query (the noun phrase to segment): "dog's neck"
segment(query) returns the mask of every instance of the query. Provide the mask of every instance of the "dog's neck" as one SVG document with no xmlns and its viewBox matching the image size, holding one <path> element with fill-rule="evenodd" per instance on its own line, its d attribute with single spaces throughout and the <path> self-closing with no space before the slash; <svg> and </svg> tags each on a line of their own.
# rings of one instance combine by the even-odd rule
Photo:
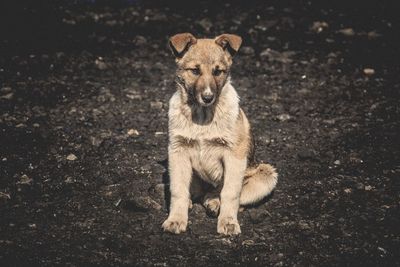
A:
<svg viewBox="0 0 400 267">
<path fill-rule="evenodd" d="M 201 125 L 205 125 L 210 124 L 213 120 L 216 108 L 217 104 L 219 103 L 215 103 L 214 105 L 208 107 L 204 107 L 199 105 L 192 105 L 190 106 L 191 110 L 191 113 L 192 121 L 197 124 Z"/>
<path fill-rule="evenodd" d="M 219 96 L 216 103 L 212 106 L 204 107 L 196 103 L 189 101 L 181 92 L 181 102 L 182 100 L 181 110 L 184 115 L 194 123 L 200 125 L 208 125 L 215 121 L 220 121 L 226 119 L 228 119 L 233 116 L 236 118 L 239 113 L 239 99 L 237 94 L 235 90 L 230 83 L 230 80 L 223 87 Z"/>
</svg>

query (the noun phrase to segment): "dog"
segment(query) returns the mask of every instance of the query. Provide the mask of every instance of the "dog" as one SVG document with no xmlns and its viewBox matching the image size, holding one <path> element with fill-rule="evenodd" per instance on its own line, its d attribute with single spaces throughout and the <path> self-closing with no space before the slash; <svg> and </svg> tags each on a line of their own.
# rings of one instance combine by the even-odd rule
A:
<svg viewBox="0 0 400 267">
<path fill-rule="evenodd" d="M 268 195 L 275 187 L 277 183 L 277 173 L 274 167 L 268 164 L 254 164 L 254 145 L 249 122 L 245 114 L 239 105 L 239 97 L 230 80 L 230 69 L 234 55 L 238 52 L 242 42 L 241 37 L 233 34 L 223 34 L 213 39 L 196 39 L 191 33 L 181 33 L 173 36 L 169 39 L 169 45 L 176 59 L 177 66 L 176 77 L 177 90 L 170 99 L 168 116 L 169 122 L 169 143 L 168 148 L 170 187 L 171 198 L 169 215 L 162 225 L 164 231 L 178 234 L 186 231 L 188 222 L 188 210 L 191 205 L 191 199 L 199 199 L 209 213 L 218 216 L 217 232 L 224 235 L 236 235 L 242 233 L 237 217 L 240 206 L 257 203 Z"/>
</svg>

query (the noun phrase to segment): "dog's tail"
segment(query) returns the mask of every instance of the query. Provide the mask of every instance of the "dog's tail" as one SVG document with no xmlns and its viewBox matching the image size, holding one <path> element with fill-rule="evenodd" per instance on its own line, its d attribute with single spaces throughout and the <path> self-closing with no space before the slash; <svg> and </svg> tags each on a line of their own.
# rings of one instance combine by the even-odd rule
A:
<svg viewBox="0 0 400 267">
<path fill-rule="evenodd" d="M 256 203 L 261 200 L 269 194 L 275 188 L 278 179 L 278 175 L 274 167 L 269 164 L 264 164 L 262 163 L 255 167 L 251 167 L 247 169 L 245 174 L 243 186 L 240 197 L 240 205 L 247 205 Z"/>
</svg>

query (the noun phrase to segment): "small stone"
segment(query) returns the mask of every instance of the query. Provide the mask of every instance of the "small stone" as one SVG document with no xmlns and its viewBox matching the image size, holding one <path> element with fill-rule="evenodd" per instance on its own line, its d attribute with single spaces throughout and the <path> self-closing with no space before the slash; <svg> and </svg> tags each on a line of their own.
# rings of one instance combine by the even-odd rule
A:
<svg viewBox="0 0 400 267">
<path fill-rule="evenodd" d="M 288 114 L 279 114 L 281 115 L 277 115 L 276 117 L 279 121 L 284 122 L 288 121 L 292 119 L 292 118 L 293 117 Z"/>
<path fill-rule="evenodd" d="M 92 136 L 90 137 L 90 141 L 92 145 L 97 147 L 101 145 L 103 143 L 103 139 Z"/>
<path fill-rule="evenodd" d="M 161 110 L 163 107 L 163 103 L 160 101 L 151 101 L 150 103 L 150 107 L 152 108 Z"/>
<path fill-rule="evenodd" d="M 1 96 L 0 95 L 0 99 L 3 99 L 8 100 L 12 99 L 14 94 L 12 92 Z"/>
<path fill-rule="evenodd" d="M 73 178 L 69 176 L 63 181 L 67 184 L 70 184 L 74 182 Z"/>
<path fill-rule="evenodd" d="M 119 199 L 114 202 L 114 206 L 118 207 L 120 204 L 122 200 L 120 197 Z"/>
<path fill-rule="evenodd" d="M 387 250 L 381 247 L 376 248 L 384 254 L 387 254 Z"/>
<path fill-rule="evenodd" d="M 367 33 L 368 38 L 371 39 L 375 39 L 381 36 L 381 34 L 380 34 L 375 31 L 371 31 Z"/>
<path fill-rule="evenodd" d="M 363 71 L 365 75 L 370 76 L 375 74 L 375 70 L 371 68 L 364 68 Z"/>
<path fill-rule="evenodd" d="M 127 134 L 130 136 L 138 136 L 139 134 L 139 132 L 135 129 L 132 129 L 128 130 Z"/>
<path fill-rule="evenodd" d="M 336 122 L 336 120 L 334 119 L 327 119 L 323 120 L 323 123 L 330 125 L 334 125 Z"/>
<path fill-rule="evenodd" d="M 0 89 L 0 93 L 8 93 L 12 91 L 12 88 L 10 87 L 3 87 Z"/>
<path fill-rule="evenodd" d="M 0 199 L 4 199 L 8 200 L 12 198 L 11 197 L 10 194 L 2 192 L 0 192 Z"/>
<path fill-rule="evenodd" d="M 310 28 L 311 31 L 318 33 L 322 32 L 325 29 L 329 27 L 327 26 L 329 26 L 327 22 L 323 21 L 315 21 L 314 23 L 313 21 L 313 25 Z"/>
<path fill-rule="evenodd" d="M 249 239 L 247 240 L 242 241 L 242 245 L 245 246 L 251 246 L 255 244 L 256 243 L 252 240 Z"/>
<path fill-rule="evenodd" d="M 37 227 L 38 226 L 34 223 L 30 223 L 29 225 L 28 223 L 28 227 L 32 229 L 36 229 Z"/>
<path fill-rule="evenodd" d="M 271 138 L 267 137 L 265 140 L 265 143 L 268 147 L 271 143 Z"/>
<path fill-rule="evenodd" d="M 108 66 L 107 65 L 102 59 L 103 58 L 99 58 L 95 60 L 95 64 L 99 70 L 103 70 L 107 69 Z"/>
<path fill-rule="evenodd" d="M 298 223 L 298 224 L 300 228 L 300 229 L 304 230 L 308 230 L 311 229 L 310 225 L 305 221 L 304 220 L 300 220 Z"/>
<path fill-rule="evenodd" d="M 368 185 L 369 186 L 365 186 L 364 188 L 366 191 L 370 191 L 374 188 L 372 186 Z"/>
<path fill-rule="evenodd" d="M 335 160 L 334 163 L 336 165 L 340 165 L 341 163 L 341 161 L 339 160 Z"/>
<path fill-rule="evenodd" d="M 350 162 L 352 163 L 359 164 L 363 163 L 363 161 L 359 156 L 359 155 L 355 153 L 351 153 L 349 159 Z"/>
<path fill-rule="evenodd" d="M 354 36 L 355 34 L 354 30 L 351 28 L 344 28 L 337 31 L 337 32 L 342 34 L 346 36 Z"/>
<path fill-rule="evenodd" d="M 348 194 L 352 192 L 353 191 L 349 188 L 345 188 L 347 189 L 344 189 L 344 192 Z"/>
<path fill-rule="evenodd" d="M 71 154 L 68 155 L 66 159 L 70 161 L 75 161 L 77 158 L 75 155 L 71 153 Z"/>
<path fill-rule="evenodd" d="M 139 94 L 133 93 L 135 94 L 130 93 L 125 95 L 127 96 L 126 97 L 132 100 L 141 100 L 142 98 L 143 97 Z"/>
<path fill-rule="evenodd" d="M 20 184 L 29 185 L 30 184 L 34 181 L 33 180 L 25 174 L 20 177 L 20 181 L 17 183 Z"/>
</svg>

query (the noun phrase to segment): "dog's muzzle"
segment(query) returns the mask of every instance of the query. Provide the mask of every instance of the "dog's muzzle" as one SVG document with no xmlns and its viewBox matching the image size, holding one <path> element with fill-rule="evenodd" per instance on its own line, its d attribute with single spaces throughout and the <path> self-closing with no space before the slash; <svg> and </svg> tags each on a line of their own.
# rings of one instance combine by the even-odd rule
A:
<svg viewBox="0 0 400 267">
<path fill-rule="evenodd" d="M 214 94 L 202 94 L 201 97 L 204 103 L 207 104 L 211 104 L 214 100 L 215 97 Z"/>
</svg>

